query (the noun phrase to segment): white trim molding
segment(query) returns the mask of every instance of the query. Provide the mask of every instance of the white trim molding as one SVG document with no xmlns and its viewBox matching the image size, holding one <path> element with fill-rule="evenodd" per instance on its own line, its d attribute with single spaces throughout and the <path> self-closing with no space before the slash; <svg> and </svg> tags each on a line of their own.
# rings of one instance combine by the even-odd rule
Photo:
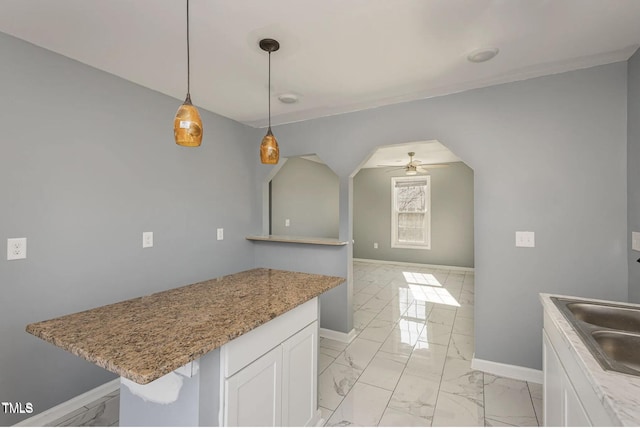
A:
<svg viewBox="0 0 640 428">
<path fill-rule="evenodd" d="M 91 390 L 70 399 L 58 405 L 37 414 L 14 425 L 15 426 L 30 426 L 34 427 L 41 426 L 52 426 L 52 423 L 64 416 L 107 395 L 119 390 L 120 386 L 120 378 L 116 378 Z"/>
<path fill-rule="evenodd" d="M 319 333 L 320 337 L 338 341 L 340 342 L 349 344 L 354 340 L 357 335 L 356 329 L 352 329 L 349 333 L 345 333 L 329 329 L 323 328 L 319 328 Z"/>
<path fill-rule="evenodd" d="M 471 366 L 472 369 L 481 371 L 498 376 L 510 378 L 529 382 L 543 384 L 543 374 L 542 370 L 537 370 L 525 367 L 512 365 L 479 359 L 474 356 L 472 359 Z"/>
<path fill-rule="evenodd" d="M 409 266 L 437 269 L 449 270 L 467 272 L 473 272 L 476 270 L 474 268 L 466 267 L 455 266 L 439 265 L 427 264 L 393 261 L 389 261 L 370 259 L 353 258 L 353 262 L 358 262 L 371 263 L 392 265 Z"/>
</svg>

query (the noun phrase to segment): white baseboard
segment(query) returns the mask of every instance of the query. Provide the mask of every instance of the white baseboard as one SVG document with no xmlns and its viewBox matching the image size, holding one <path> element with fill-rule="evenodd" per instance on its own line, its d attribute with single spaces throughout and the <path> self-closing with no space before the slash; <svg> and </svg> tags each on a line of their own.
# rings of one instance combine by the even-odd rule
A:
<svg viewBox="0 0 640 428">
<path fill-rule="evenodd" d="M 405 262 L 389 261 L 370 259 L 353 258 L 353 262 L 360 262 L 382 264 L 392 265 L 411 266 L 427 268 L 449 270 L 467 272 L 475 272 L 474 268 L 455 266 L 440 265 L 426 264 Z"/>
<path fill-rule="evenodd" d="M 352 329 L 349 333 L 345 333 L 333 330 L 323 328 L 319 328 L 319 335 L 324 338 L 330 339 L 349 344 L 354 340 L 357 335 L 356 329 Z"/>
<path fill-rule="evenodd" d="M 310 426 L 321 427 L 322 427 L 326 424 L 327 420 L 326 420 L 322 417 L 322 413 L 318 408 L 315 413 L 313 420 L 311 422 Z"/>
<path fill-rule="evenodd" d="M 34 426 L 32 427 L 52 426 L 53 422 L 94 401 L 118 390 L 120 386 L 120 377 L 84 393 L 70 399 L 56 406 L 35 415 L 18 423 L 13 426 Z"/>
<path fill-rule="evenodd" d="M 542 370 L 537 370 L 529 368 L 490 361 L 479 359 L 474 357 L 472 358 L 471 367 L 472 369 L 481 371 L 498 376 L 510 378 L 539 384 L 543 383 L 543 374 Z"/>
</svg>

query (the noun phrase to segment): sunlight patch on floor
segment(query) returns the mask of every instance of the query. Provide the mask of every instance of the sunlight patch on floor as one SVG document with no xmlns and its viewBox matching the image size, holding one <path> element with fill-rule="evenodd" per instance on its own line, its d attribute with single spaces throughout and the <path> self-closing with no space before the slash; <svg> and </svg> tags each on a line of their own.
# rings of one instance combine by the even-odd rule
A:
<svg viewBox="0 0 640 428">
<path fill-rule="evenodd" d="M 428 286 L 412 283 L 408 283 L 412 296 L 418 301 L 423 301 L 460 307 L 459 302 L 451 295 L 449 291 L 444 288 L 437 288 L 432 286 Z"/>
<path fill-rule="evenodd" d="M 421 273 L 415 272 L 408 272 L 404 271 L 403 274 L 407 283 L 413 284 L 428 285 L 442 287 L 442 284 L 438 281 L 434 275 L 430 274 Z"/>
</svg>

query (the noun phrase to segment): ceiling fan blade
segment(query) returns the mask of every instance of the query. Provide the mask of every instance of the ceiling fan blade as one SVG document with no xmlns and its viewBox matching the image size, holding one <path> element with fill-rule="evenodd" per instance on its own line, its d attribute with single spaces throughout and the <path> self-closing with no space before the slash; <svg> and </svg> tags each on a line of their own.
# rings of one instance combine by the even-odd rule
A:
<svg viewBox="0 0 640 428">
<path fill-rule="evenodd" d="M 378 164 L 377 167 L 405 167 L 405 165 L 399 164 L 392 165 L 384 164 Z"/>
<path fill-rule="evenodd" d="M 443 168 L 449 167 L 451 165 L 447 164 L 422 164 L 424 165 L 420 165 L 420 167 L 428 169 Z"/>
</svg>

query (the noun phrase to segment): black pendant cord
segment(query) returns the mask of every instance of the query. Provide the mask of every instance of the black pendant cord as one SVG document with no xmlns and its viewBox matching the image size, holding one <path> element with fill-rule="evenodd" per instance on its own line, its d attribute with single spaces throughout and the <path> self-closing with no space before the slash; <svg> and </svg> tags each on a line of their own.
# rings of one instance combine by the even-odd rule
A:
<svg viewBox="0 0 640 428">
<path fill-rule="evenodd" d="M 268 131 L 271 132 L 271 99 L 270 94 L 271 86 L 270 81 L 271 83 L 271 51 L 269 51 L 268 54 L 268 123 L 269 123 L 268 127 Z"/>
<path fill-rule="evenodd" d="M 189 0 L 186 0 L 187 10 L 187 61 L 188 77 L 188 81 L 187 98 L 190 102 L 190 47 L 189 32 L 190 34 L 189 27 Z"/>
</svg>

